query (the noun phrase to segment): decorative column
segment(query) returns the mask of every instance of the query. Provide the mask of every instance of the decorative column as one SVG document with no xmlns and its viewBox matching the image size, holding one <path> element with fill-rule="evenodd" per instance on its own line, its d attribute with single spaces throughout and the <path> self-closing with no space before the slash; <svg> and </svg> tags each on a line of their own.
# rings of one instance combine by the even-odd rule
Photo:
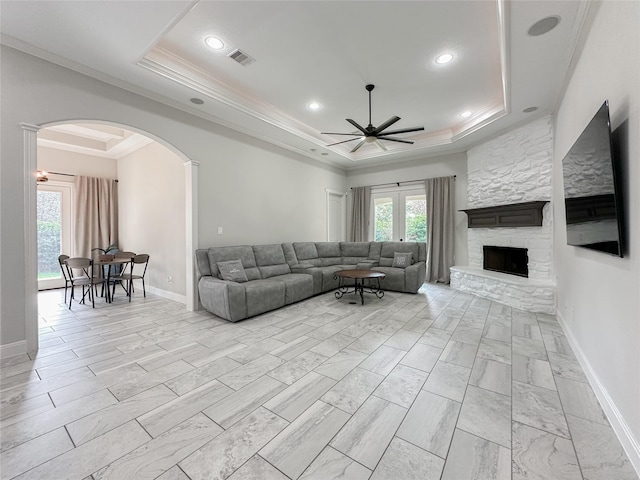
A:
<svg viewBox="0 0 640 480">
<path fill-rule="evenodd" d="M 198 172 L 199 162 L 191 160 L 183 163 L 185 167 L 185 182 L 186 234 L 186 306 L 187 310 L 191 311 L 200 310 L 200 305 L 197 290 L 197 275 L 195 261 L 195 251 L 198 247 Z"/>
<path fill-rule="evenodd" d="M 37 276 L 37 195 L 36 190 L 37 150 L 37 134 L 39 126 L 22 123 L 23 135 L 23 164 L 24 168 L 23 177 L 24 185 L 23 189 L 24 215 L 24 234 L 25 246 L 24 271 L 25 325 L 25 331 L 27 352 L 36 352 L 38 348 L 38 341 Z"/>
</svg>

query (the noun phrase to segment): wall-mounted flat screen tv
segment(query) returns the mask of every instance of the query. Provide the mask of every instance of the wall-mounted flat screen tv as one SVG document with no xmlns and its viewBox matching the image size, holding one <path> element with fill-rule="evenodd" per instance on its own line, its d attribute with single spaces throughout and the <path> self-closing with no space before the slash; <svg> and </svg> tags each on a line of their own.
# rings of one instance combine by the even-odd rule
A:
<svg viewBox="0 0 640 480">
<path fill-rule="evenodd" d="M 582 247 L 623 257 L 622 232 L 622 219 L 620 204 L 620 179 L 618 178 L 611 133 L 608 101 L 606 100 L 562 160 L 567 234 L 567 244 Z"/>
</svg>

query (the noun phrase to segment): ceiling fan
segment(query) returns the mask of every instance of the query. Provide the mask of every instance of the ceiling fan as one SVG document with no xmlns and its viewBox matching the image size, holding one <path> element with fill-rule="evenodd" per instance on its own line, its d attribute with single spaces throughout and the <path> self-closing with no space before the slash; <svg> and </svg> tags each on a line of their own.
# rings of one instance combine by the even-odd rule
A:
<svg viewBox="0 0 640 480">
<path fill-rule="evenodd" d="M 354 138 L 326 145 L 331 146 L 349 142 L 360 139 L 361 140 L 351 151 L 351 153 L 355 152 L 366 143 L 376 143 L 382 150 L 386 151 L 388 149 L 379 141 L 382 140 L 410 144 L 415 143 L 412 141 L 389 137 L 391 135 L 420 131 L 424 130 L 424 127 L 416 127 L 383 132 L 389 127 L 401 119 L 399 116 L 393 116 L 385 122 L 377 127 L 374 127 L 371 122 L 371 92 L 376 87 L 372 84 L 368 84 L 365 88 L 369 93 L 369 124 L 365 129 L 352 119 L 345 119 L 362 133 L 321 133 L 327 135 L 343 135 L 356 136 Z"/>
</svg>

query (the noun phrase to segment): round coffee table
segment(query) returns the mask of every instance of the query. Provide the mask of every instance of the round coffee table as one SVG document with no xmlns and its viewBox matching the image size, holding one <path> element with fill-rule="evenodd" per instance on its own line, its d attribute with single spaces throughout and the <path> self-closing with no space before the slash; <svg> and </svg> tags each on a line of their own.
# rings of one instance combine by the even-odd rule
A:
<svg viewBox="0 0 640 480">
<path fill-rule="evenodd" d="M 338 289 L 335 293 L 336 298 L 339 299 L 345 294 L 350 293 L 359 294 L 361 298 L 361 304 L 364 305 L 364 293 L 373 293 L 377 298 L 381 298 L 385 295 L 380 285 L 380 281 L 385 278 L 385 274 L 379 271 L 362 269 L 357 269 L 353 270 L 341 270 L 334 273 L 334 277 L 340 281 Z M 353 290 L 349 290 L 349 286 L 344 284 L 346 278 L 354 280 Z M 368 280 L 368 285 L 365 286 L 365 280 Z"/>
</svg>

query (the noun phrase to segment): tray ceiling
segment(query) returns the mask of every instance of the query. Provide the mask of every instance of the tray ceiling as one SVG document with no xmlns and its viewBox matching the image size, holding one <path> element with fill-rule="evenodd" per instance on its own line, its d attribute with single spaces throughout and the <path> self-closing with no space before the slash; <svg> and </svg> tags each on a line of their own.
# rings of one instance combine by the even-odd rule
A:
<svg viewBox="0 0 640 480">
<path fill-rule="evenodd" d="M 317 160 L 349 169 L 467 150 L 470 146 L 539 116 L 553 113 L 567 78 L 588 10 L 588 3 L 572 1 L 528 1 L 508 2 L 487 0 L 441 2 L 215 1 L 2 2 L 2 42 L 243 132 Z M 327 144 L 347 139 L 320 133 L 355 131 L 344 119 L 351 118 L 365 127 L 368 122 L 368 102 L 365 84 L 376 84 L 372 99 L 372 122 L 375 127 L 395 114 L 401 118 L 392 129 L 425 126 L 425 131 L 399 135 L 415 145 L 385 143 L 386 153 L 372 143 L 351 154 L 352 142 L 327 148 Z M 536 22 L 552 15 L 560 19 L 558 26 L 545 35 L 531 36 L 526 32 Z M 244 67 L 229 57 L 237 48 L 256 61 Z M 204 43 L 208 36 L 220 37 L 225 46 L 216 52 Z M 434 61 L 442 52 L 454 55 L 449 64 L 440 65 Z M 321 106 L 315 111 L 307 107 L 314 101 Z M 191 103 L 195 97 L 203 103 Z"/>
</svg>

